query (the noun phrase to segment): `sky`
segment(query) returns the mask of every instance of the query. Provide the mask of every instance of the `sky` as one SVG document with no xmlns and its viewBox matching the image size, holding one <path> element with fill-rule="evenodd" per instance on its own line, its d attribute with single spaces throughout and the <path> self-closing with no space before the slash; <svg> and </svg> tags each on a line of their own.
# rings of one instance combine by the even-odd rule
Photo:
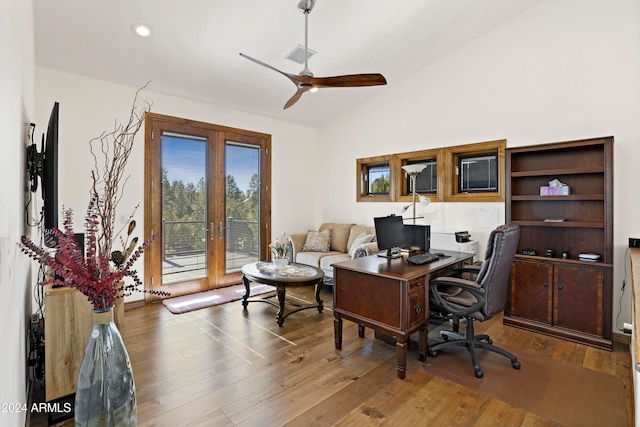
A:
<svg viewBox="0 0 640 427">
<path fill-rule="evenodd" d="M 170 182 L 181 180 L 184 184 L 191 183 L 196 185 L 201 178 L 205 176 L 206 170 L 206 140 L 198 138 L 163 135 L 162 142 L 162 168 L 167 170 L 167 175 Z M 237 185 L 244 193 L 249 187 L 251 177 L 259 170 L 259 149 L 240 145 L 228 141 L 225 150 L 225 175 L 231 174 L 235 179 Z"/>
</svg>

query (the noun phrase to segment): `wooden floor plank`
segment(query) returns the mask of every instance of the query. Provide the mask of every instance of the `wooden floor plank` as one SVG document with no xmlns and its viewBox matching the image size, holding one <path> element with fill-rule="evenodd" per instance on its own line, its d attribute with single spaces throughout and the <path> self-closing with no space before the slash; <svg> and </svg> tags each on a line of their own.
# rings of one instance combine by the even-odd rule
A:
<svg viewBox="0 0 640 427">
<path fill-rule="evenodd" d="M 345 320 L 343 328 L 343 350 L 336 350 L 333 335 L 332 293 L 326 289 L 321 293 L 326 305 L 323 314 L 312 308 L 289 316 L 281 328 L 275 321 L 276 308 L 266 304 L 251 303 L 245 311 L 239 301 L 179 315 L 172 314 L 159 303 L 127 309 L 122 334 L 130 356 L 136 383 L 139 426 L 332 426 L 404 426 L 408 425 L 451 426 L 558 426 L 553 421 L 511 406 L 486 394 L 471 390 L 426 371 L 418 358 L 415 336 L 412 340 L 407 359 L 407 374 L 405 380 L 398 379 L 395 365 L 396 347 L 376 339 L 368 328 L 363 339 L 359 337 L 356 324 Z M 629 351 L 626 345 L 617 342 L 610 352 L 503 325 L 501 315 L 489 321 L 476 324 L 476 333 L 488 332 L 496 345 L 504 344 L 535 354 L 618 376 L 626 386 L 627 410 L 633 412 L 633 400 Z M 314 299 L 311 288 L 300 287 L 286 294 L 310 301 Z M 31 426 L 46 426 L 46 416 L 31 418 Z M 633 426 L 633 417 L 629 416 L 629 426 Z M 74 424 L 70 421 L 61 424 L 67 426 Z M 446 321 L 440 327 L 449 328 Z"/>
<path fill-rule="evenodd" d="M 477 421 L 473 425 L 473 427 L 484 427 L 507 426 L 517 426 L 521 425 L 526 415 L 526 412 L 501 401 L 496 399 L 491 399 L 481 416 L 479 416 Z"/>
</svg>

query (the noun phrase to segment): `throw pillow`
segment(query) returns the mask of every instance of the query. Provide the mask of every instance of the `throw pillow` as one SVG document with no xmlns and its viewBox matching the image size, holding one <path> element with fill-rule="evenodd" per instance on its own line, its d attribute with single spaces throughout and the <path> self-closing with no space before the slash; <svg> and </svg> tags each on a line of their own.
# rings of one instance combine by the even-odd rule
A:
<svg viewBox="0 0 640 427">
<path fill-rule="evenodd" d="M 332 230 L 328 229 L 321 232 L 312 230 L 308 231 L 307 235 L 306 240 L 302 249 L 303 252 L 329 252 L 331 240 L 331 231 Z"/>
<path fill-rule="evenodd" d="M 354 259 L 368 256 L 369 254 L 366 243 L 362 245 L 357 247 L 356 247 L 351 258 Z"/>
<path fill-rule="evenodd" d="M 356 249 L 362 245 L 370 242 L 373 240 L 374 236 L 368 233 L 364 232 L 359 235 L 358 236 L 354 241 L 348 252 L 349 255 L 352 259 L 356 257 L 354 255 L 356 250 Z"/>
</svg>

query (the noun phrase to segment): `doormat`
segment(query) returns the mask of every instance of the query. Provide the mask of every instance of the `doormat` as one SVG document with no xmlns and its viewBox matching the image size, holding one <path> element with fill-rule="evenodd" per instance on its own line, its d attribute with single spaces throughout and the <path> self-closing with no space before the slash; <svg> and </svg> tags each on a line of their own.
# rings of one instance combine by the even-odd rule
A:
<svg viewBox="0 0 640 427">
<path fill-rule="evenodd" d="M 236 301 L 242 299 L 246 292 L 245 286 L 240 284 L 192 294 L 172 298 L 164 299 L 162 302 L 168 310 L 175 314 L 180 314 L 229 302 Z M 250 283 L 250 296 L 259 295 L 273 291 L 277 288 L 273 286 L 255 283 Z"/>
<path fill-rule="evenodd" d="M 509 359 L 488 351 L 478 350 L 478 358 L 485 377 L 480 379 L 475 377 L 470 357 L 465 347 L 449 348 L 438 352 L 438 357 L 428 357 L 422 368 L 427 371 L 473 390 L 477 390 L 523 410 L 567 426 L 628 426 L 624 384 L 620 379 L 612 375 L 600 372 L 506 346 L 499 346 L 516 355 L 521 363 L 520 370 L 513 369 Z"/>
</svg>

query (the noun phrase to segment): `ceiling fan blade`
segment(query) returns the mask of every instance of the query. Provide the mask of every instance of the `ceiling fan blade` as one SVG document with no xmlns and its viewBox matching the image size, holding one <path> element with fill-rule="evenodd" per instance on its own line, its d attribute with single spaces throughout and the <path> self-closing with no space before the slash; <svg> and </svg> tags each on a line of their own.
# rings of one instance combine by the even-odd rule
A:
<svg viewBox="0 0 640 427">
<path fill-rule="evenodd" d="M 376 73 L 374 74 L 361 74 L 326 77 L 307 77 L 305 84 L 306 83 L 312 86 L 320 88 L 333 87 L 360 87 L 369 86 L 386 85 L 387 83 L 385 77 L 380 74 Z"/>
<path fill-rule="evenodd" d="M 304 69 L 299 75 L 289 74 L 261 61 L 244 54 L 240 53 L 241 56 L 267 68 L 282 74 L 295 84 L 297 89 L 293 96 L 285 103 L 284 110 L 295 104 L 301 97 L 303 93 L 320 88 L 337 87 L 358 87 L 384 85 L 387 84 L 385 77 L 380 74 L 359 74 L 328 77 L 313 77 L 313 74 L 309 71 L 307 62 L 308 56 L 308 16 L 315 4 L 315 0 L 300 0 L 297 7 L 305 16 L 305 54 Z"/>
<path fill-rule="evenodd" d="M 287 109 L 296 103 L 301 97 L 304 92 L 299 90 L 285 103 L 284 109 Z"/>
<path fill-rule="evenodd" d="M 302 94 L 310 90 L 313 87 L 306 85 L 301 85 L 296 92 L 286 103 L 284 107 L 285 110 L 293 105 L 301 98 Z"/>
<path fill-rule="evenodd" d="M 295 75 L 284 72 L 270 65 L 259 60 L 242 53 L 239 53 L 240 55 L 241 56 L 260 65 L 277 72 L 285 76 L 291 80 L 297 87 L 298 85 L 300 76 Z"/>
</svg>

